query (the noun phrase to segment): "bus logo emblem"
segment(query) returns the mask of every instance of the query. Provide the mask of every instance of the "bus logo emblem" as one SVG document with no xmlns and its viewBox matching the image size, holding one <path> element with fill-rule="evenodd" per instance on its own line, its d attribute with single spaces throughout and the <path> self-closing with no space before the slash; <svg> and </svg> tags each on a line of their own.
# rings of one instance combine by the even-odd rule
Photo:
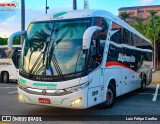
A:
<svg viewBox="0 0 160 124">
<path fill-rule="evenodd" d="M 46 90 L 42 90 L 42 94 L 44 95 L 47 94 Z"/>
</svg>

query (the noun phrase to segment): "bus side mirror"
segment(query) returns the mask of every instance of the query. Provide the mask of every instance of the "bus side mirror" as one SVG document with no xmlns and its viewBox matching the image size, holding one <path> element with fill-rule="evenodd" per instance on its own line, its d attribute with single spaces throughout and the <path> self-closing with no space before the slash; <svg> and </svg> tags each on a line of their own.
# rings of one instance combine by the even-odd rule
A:
<svg viewBox="0 0 160 124">
<path fill-rule="evenodd" d="M 16 32 L 10 35 L 10 37 L 9 37 L 7 42 L 8 44 L 8 50 L 11 51 L 12 51 L 12 47 L 14 39 L 19 36 L 19 37 L 26 34 L 26 31 L 18 31 L 20 32 Z"/>
<path fill-rule="evenodd" d="M 100 30 L 102 30 L 102 28 L 97 26 L 92 26 L 88 28 L 87 28 L 85 32 L 84 31 L 83 40 L 83 50 L 91 48 L 90 47 L 91 39 L 94 32 Z"/>
</svg>

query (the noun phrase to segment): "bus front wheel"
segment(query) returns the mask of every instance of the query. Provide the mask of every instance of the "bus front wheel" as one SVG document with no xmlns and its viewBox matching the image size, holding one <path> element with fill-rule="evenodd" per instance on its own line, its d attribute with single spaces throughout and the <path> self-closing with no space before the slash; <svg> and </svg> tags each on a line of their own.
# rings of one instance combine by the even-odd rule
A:
<svg viewBox="0 0 160 124">
<path fill-rule="evenodd" d="M 9 81 L 9 76 L 8 72 L 3 72 L 2 76 L 2 80 L 4 83 L 8 83 Z"/>
<path fill-rule="evenodd" d="M 115 101 L 116 96 L 116 92 L 115 87 L 112 83 L 110 84 L 109 85 L 107 89 L 106 97 L 106 101 L 100 104 L 100 107 L 104 109 L 107 109 L 112 107 Z"/>
</svg>

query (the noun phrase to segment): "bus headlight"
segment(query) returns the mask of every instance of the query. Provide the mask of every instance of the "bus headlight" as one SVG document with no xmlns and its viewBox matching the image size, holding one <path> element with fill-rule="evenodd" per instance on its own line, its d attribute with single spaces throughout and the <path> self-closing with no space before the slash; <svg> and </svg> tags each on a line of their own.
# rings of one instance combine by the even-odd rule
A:
<svg viewBox="0 0 160 124">
<path fill-rule="evenodd" d="M 27 87 L 27 86 L 19 82 L 18 83 L 18 87 L 21 89 L 26 89 Z"/>
<path fill-rule="evenodd" d="M 25 101 L 23 97 L 23 96 L 18 93 L 18 98 L 20 102 L 24 103 Z"/>
<path fill-rule="evenodd" d="M 76 105 L 80 103 L 81 103 L 82 99 L 83 98 L 79 98 L 73 101 L 72 102 L 71 106 Z"/>
<path fill-rule="evenodd" d="M 90 83 L 88 80 L 87 82 L 80 85 L 77 85 L 77 86 L 65 89 L 67 91 L 72 93 L 75 92 L 79 91 L 87 87 Z"/>
</svg>

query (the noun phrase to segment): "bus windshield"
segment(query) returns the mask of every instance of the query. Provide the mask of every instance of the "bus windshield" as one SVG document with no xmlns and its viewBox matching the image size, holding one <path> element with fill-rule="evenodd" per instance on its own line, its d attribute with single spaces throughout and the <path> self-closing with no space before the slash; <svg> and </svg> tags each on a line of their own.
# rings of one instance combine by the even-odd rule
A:
<svg viewBox="0 0 160 124">
<path fill-rule="evenodd" d="M 28 29 L 26 37 L 23 46 L 21 56 L 20 70 L 23 72 L 32 74 L 33 75 L 51 75 L 55 76 L 62 75 L 71 74 L 83 71 L 85 67 L 85 62 L 86 54 L 82 49 L 82 43 L 83 35 L 86 29 L 91 26 L 91 21 L 87 18 L 88 19 L 84 19 L 78 20 L 79 19 L 67 20 L 59 21 L 41 22 L 31 23 Z"/>
</svg>

